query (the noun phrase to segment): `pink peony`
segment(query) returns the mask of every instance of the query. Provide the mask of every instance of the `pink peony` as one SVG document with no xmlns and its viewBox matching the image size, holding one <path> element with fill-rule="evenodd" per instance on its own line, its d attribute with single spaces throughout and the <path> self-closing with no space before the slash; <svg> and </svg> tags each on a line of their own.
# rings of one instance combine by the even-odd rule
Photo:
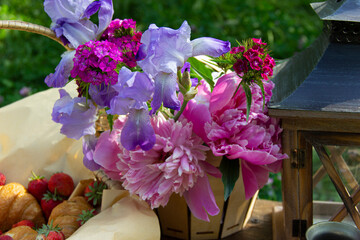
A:
<svg viewBox="0 0 360 240">
<path fill-rule="evenodd" d="M 137 194 L 144 200 L 148 201 L 152 208 L 166 205 L 172 193 L 176 193 L 184 196 L 192 213 L 198 218 L 209 221 L 206 211 L 211 215 L 215 215 L 219 213 L 219 209 L 216 204 L 215 200 L 208 181 L 207 174 L 219 177 L 222 175 L 218 169 L 206 162 L 206 152 L 210 149 L 204 145 L 200 137 L 193 133 L 193 124 L 184 118 L 175 123 L 173 119 L 167 120 L 160 114 L 152 118 L 152 123 L 156 136 L 156 142 L 154 146 L 151 150 L 145 151 L 138 147 L 133 151 L 128 151 L 117 141 L 112 141 L 120 136 L 124 121 L 117 121 L 112 132 L 108 137 L 105 146 L 113 152 L 117 154 L 117 160 L 111 159 L 111 165 L 106 156 L 98 158 L 94 157 L 94 161 L 112 174 L 118 171 L 118 175 L 114 178 L 120 177 L 123 182 L 122 186 L 132 194 Z M 112 142 L 112 147 L 107 146 Z M 98 144 L 102 143 L 99 138 Z M 105 151 L 102 147 L 100 151 Z"/>
<path fill-rule="evenodd" d="M 281 160 L 287 157 L 286 155 L 281 153 L 280 128 L 277 120 L 269 117 L 267 114 L 267 108 L 263 104 L 263 99 L 260 87 L 254 84 L 250 86 L 252 93 L 252 103 L 248 121 L 246 119 L 246 96 L 241 86 L 234 95 L 235 91 L 242 79 L 235 73 L 231 73 L 223 76 L 219 79 L 212 92 L 208 103 L 210 116 L 203 126 L 206 137 L 202 137 L 210 147 L 214 155 L 219 156 L 225 156 L 229 159 L 241 159 L 242 172 L 244 181 L 246 198 L 250 198 L 253 194 L 267 182 L 269 171 L 275 172 L 280 170 L 281 164 Z M 266 95 L 265 97 L 266 103 L 270 100 L 274 84 L 270 81 L 264 81 L 263 84 Z M 193 114 L 188 114 L 194 110 L 190 108 L 185 110 L 184 115 L 191 121 L 196 121 Z M 189 106 L 193 108 L 200 108 L 194 104 Z M 203 112 L 199 114 L 205 115 Z"/>
</svg>

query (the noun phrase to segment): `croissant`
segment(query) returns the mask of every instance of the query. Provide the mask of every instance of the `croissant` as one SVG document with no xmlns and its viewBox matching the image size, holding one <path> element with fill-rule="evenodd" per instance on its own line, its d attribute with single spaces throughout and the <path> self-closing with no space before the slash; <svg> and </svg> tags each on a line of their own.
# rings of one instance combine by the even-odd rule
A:
<svg viewBox="0 0 360 240">
<path fill-rule="evenodd" d="M 38 235 L 37 231 L 33 230 L 31 227 L 27 226 L 20 226 L 13 228 L 4 234 L 4 235 L 8 235 L 10 236 L 15 240 L 36 240 L 37 235 Z"/>
<path fill-rule="evenodd" d="M 0 229 L 3 233 L 10 229 L 12 225 L 22 220 L 30 220 L 34 222 L 35 226 L 40 226 L 45 223 L 41 208 L 34 196 L 27 192 L 25 187 L 19 183 L 10 183 L 0 187 Z"/>
<path fill-rule="evenodd" d="M 92 207 L 83 196 L 77 196 L 69 200 L 67 200 L 56 206 L 52 211 L 48 220 L 49 225 L 52 221 L 52 225 L 54 226 L 58 225 L 61 229 L 66 238 L 70 237 L 80 226 L 79 222 L 77 221 L 78 217 L 82 212 L 84 210 L 89 210 L 93 209 Z"/>
</svg>

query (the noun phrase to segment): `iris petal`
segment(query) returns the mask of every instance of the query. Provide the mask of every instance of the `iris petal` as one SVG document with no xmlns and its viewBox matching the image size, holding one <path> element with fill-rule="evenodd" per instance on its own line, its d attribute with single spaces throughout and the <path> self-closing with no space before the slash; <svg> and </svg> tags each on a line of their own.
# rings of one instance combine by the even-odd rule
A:
<svg viewBox="0 0 360 240">
<path fill-rule="evenodd" d="M 134 150 L 138 144 L 145 151 L 150 150 L 155 143 L 156 138 L 154 131 L 150 122 L 150 118 L 147 109 L 131 109 L 126 122 L 122 130 L 121 135 L 121 144 L 128 150 Z"/>
<path fill-rule="evenodd" d="M 151 102 L 152 109 L 151 114 L 155 113 L 160 107 L 162 102 L 163 102 L 164 106 L 175 110 L 179 110 L 180 108 L 180 102 L 177 97 L 176 92 L 176 85 L 177 87 L 176 78 L 177 80 L 176 74 L 159 73 L 155 78 L 155 90 L 152 103 Z"/>
<path fill-rule="evenodd" d="M 55 73 L 52 73 L 48 75 L 45 79 L 45 83 L 50 87 L 55 87 L 57 88 L 64 87 L 68 81 L 70 74 L 70 72 L 74 65 L 73 60 L 75 53 L 75 51 L 66 51 L 62 56 L 62 58 L 58 65 L 55 69 Z"/>
<path fill-rule="evenodd" d="M 223 54 L 229 52 L 231 47 L 229 41 L 224 41 L 213 38 L 207 37 L 201 37 L 203 38 L 198 38 L 191 41 L 191 43 L 193 47 L 193 56 L 204 55 L 208 55 L 214 57 L 218 57 Z"/>
</svg>

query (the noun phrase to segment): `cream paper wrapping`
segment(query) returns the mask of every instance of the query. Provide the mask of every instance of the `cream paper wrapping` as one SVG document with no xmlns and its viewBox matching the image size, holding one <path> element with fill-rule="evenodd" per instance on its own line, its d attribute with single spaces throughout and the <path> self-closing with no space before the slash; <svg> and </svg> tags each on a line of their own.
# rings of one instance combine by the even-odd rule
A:
<svg viewBox="0 0 360 240">
<path fill-rule="evenodd" d="M 147 203 L 134 196 L 130 196 L 128 192 L 124 190 L 104 190 L 103 200 L 105 200 L 105 204 L 102 205 L 102 209 L 100 213 L 92 218 L 68 238 L 68 240 L 103 240 L 107 239 L 116 240 L 160 240 L 160 226 L 156 214 L 152 211 Z"/>
<path fill-rule="evenodd" d="M 86 169 L 82 163 L 82 144 L 81 140 L 70 139 L 60 133 L 61 125 L 54 122 L 51 119 L 52 108 L 56 100 L 60 97 L 58 89 L 51 89 L 30 96 L 0 109 L 0 171 L 5 174 L 9 182 L 18 182 L 26 186 L 32 170 L 36 173 L 49 178 L 52 173 L 59 172 L 64 172 L 69 174 L 73 177 L 75 182 L 93 176 L 92 172 Z M 75 95 L 76 87 L 72 84 L 65 87 L 70 94 Z"/>
<path fill-rule="evenodd" d="M 60 133 L 61 125 L 53 122 L 51 118 L 52 107 L 59 96 L 58 89 L 49 89 L 23 99 L 0 109 L 0 171 L 6 175 L 8 182 L 18 182 L 26 186 L 32 171 L 49 178 L 54 172 L 66 172 L 74 178 L 75 185 L 83 179 L 93 178 L 94 174 L 82 165 L 82 141 L 68 138 Z M 100 239 L 104 240 L 137 239 L 146 239 L 151 240 L 160 239 L 160 228 L 157 216 L 146 203 L 128 195 L 125 190 L 112 190 L 103 197 L 107 205 L 104 210 L 85 226 L 81 227 L 71 239 Z M 76 96 L 76 87 L 71 83 L 64 87 L 72 96 Z M 120 195 L 118 191 L 122 191 Z"/>
</svg>

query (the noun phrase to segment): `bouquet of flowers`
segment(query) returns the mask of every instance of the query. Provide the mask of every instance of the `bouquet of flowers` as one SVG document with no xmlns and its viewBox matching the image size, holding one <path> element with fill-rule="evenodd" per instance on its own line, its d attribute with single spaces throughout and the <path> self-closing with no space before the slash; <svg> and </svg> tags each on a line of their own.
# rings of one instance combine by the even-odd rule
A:
<svg viewBox="0 0 360 240">
<path fill-rule="evenodd" d="M 67 48 L 54 72 L 46 77 L 45 82 L 49 87 L 63 88 L 70 81 L 76 81 L 78 96 L 73 98 L 63 89 L 59 89 L 60 99 L 55 102 L 51 118 L 62 126 L 60 132 L 70 138 L 83 139 L 84 166 L 93 171 L 101 169 L 111 178 L 119 181 L 132 194 L 137 194 L 154 208 L 166 205 L 172 193 L 183 195 L 194 217 L 209 221 L 208 214 L 215 215 L 220 213 L 208 180 L 208 174 L 222 179 L 225 187 L 225 199 L 229 196 L 239 175 L 240 164 L 247 199 L 267 182 L 269 173 L 279 171 L 286 155 L 281 153 L 280 128 L 277 120 L 267 116 L 267 104 L 271 98 L 274 83 L 270 80 L 275 63 L 268 50 L 266 44 L 259 39 L 249 39 L 232 48 L 228 42 L 208 37 L 203 37 L 191 40 L 191 28 L 185 20 L 178 30 L 151 24 L 144 33 L 137 30 L 133 19 L 112 20 L 114 11 L 111 0 L 44 0 L 44 7 L 52 22 L 51 28 Z M 207 162 L 206 154 L 210 151 L 216 156 L 223 156 L 219 169 Z M 98 24 L 94 24 L 90 19 L 93 14 L 98 14 Z"/>
</svg>

